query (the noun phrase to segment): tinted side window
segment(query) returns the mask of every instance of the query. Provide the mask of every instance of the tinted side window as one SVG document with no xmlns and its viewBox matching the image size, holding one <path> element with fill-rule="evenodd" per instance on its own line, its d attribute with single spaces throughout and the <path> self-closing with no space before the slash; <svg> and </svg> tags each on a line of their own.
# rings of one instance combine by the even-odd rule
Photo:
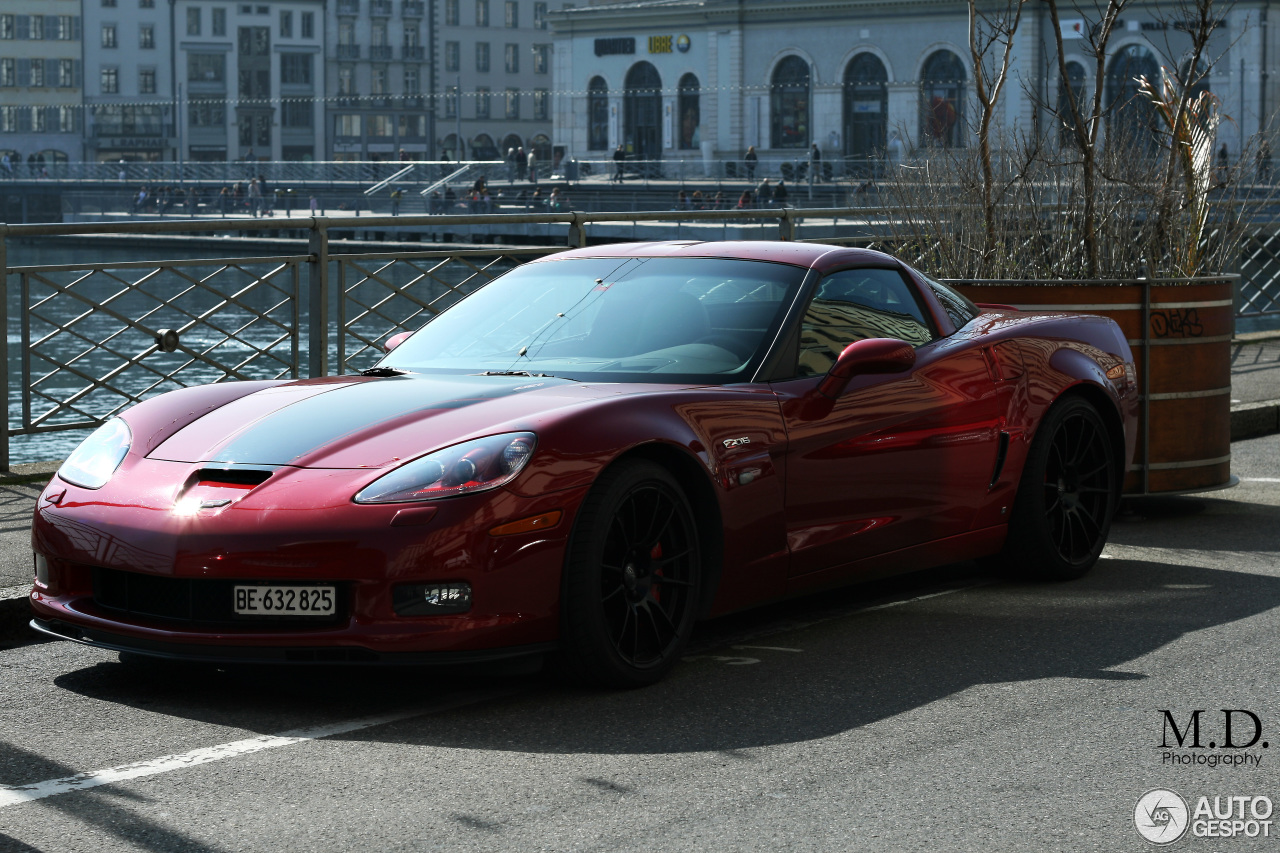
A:
<svg viewBox="0 0 1280 853">
<path fill-rule="evenodd" d="M 860 269 L 835 272 L 821 281 L 806 311 L 801 328 L 797 376 L 825 374 L 846 345 L 861 339 L 887 337 L 900 339 L 917 346 L 930 342 L 935 336 L 911 288 L 897 271 L 885 269 Z"/>
<path fill-rule="evenodd" d="M 927 282 L 957 330 L 961 328 L 981 313 L 977 306 L 964 296 L 948 286 L 925 276 L 921 276 Z"/>
</svg>

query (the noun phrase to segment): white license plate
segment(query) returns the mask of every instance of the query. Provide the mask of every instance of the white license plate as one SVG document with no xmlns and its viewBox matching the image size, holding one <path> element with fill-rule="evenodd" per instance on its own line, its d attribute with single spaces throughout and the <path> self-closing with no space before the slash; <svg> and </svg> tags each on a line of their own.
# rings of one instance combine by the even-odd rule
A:
<svg viewBox="0 0 1280 853">
<path fill-rule="evenodd" d="M 331 586 L 239 585 L 234 587 L 234 614 L 239 615 L 264 616 L 332 616 L 335 612 L 335 588 Z"/>
</svg>

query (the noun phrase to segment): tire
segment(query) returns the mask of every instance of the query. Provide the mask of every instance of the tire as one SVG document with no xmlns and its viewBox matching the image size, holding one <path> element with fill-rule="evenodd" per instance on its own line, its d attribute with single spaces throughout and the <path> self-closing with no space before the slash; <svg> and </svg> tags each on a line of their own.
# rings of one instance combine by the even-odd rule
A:
<svg viewBox="0 0 1280 853">
<path fill-rule="evenodd" d="M 1109 429 L 1093 406 L 1082 398 L 1073 396 L 1060 400 L 1051 407 L 1034 438 L 1021 477 L 1005 545 L 995 562 L 1010 576 L 1043 580 L 1072 580 L 1083 576 L 1094 566 L 1103 549 L 1118 502 L 1121 482 Z"/>
<path fill-rule="evenodd" d="M 634 688 L 659 682 L 677 661 L 692 631 L 698 605 L 702 571 L 697 526 L 688 500 L 671 474 L 658 464 L 643 460 L 630 460 L 607 469 L 590 491 L 575 522 L 566 560 L 562 591 L 562 646 L 558 668 L 573 679 L 605 687 Z"/>
</svg>

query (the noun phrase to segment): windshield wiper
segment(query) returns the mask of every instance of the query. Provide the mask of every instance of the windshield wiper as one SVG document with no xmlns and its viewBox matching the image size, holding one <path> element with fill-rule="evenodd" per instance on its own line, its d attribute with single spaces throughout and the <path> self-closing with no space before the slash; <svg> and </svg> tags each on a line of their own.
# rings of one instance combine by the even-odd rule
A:
<svg viewBox="0 0 1280 853">
<path fill-rule="evenodd" d="M 547 373 L 537 373 L 524 370 L 493 370 L 485 371 L 476 375 L 489 376 L 513 376 L 526 377 L 549 378 L 566 378 Z M 572 382 L 577 380 L 568 380 Z"/>
</svg>

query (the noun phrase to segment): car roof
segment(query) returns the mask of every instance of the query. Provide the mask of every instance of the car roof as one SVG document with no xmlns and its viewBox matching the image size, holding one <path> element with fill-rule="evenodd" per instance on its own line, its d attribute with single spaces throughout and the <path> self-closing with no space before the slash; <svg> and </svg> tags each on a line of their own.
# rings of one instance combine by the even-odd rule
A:
<svg viewBox="0 0 1280 853">
<path fill-rule="evenodd" d="M 899 265 L 892 256 L 873 250 L 824 244 L 761 240 L 756 241 L 675 241 L 616 243 L 574 249 L 548 256 L 542 261 L 575 258 L 659 257 L 722 258 L 775 262 L 810 268 L 823 271 L 850 264 Z"/>
</svg>

